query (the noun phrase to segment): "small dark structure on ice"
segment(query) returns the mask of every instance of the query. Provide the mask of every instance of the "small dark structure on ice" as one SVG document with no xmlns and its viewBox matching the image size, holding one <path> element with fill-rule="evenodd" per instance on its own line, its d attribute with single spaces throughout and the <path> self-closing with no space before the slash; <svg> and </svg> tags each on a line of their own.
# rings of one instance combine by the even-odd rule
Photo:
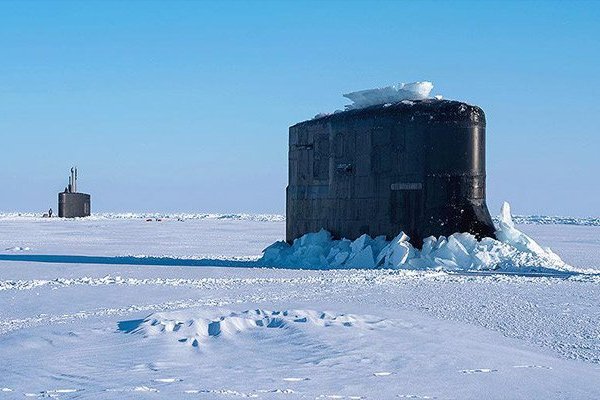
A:
<svg viewBox="0 0 600 400">
<path fill-rule="evenodd" d="M 354 239 L 365 233 L 371 236 L 385 235 L 389 241 L 402 230 L 409 235 L 414 245 L 421 246 L 423 238 L 430 236 L 450 235 L 456 232 L 471 232 L 479 238 L 487 236 L 494 237 L 495 229 L 486 205 L 485 186 L 485 115 L 481 108 L 456 101 L 428 99 L 373 106 L 336 113 L 296 124 L 289 129 L 289 180 L 286 209 L 287 219 L 286 241 L 290 242 L 304 234 L 326 228 L 336 238 Z"/>
<path fill-rule="evenodd" d="M 58 209 L 59 217 L 68 218 L 83 217 L 90 216 L 91 210 L 91 195 L 77 192 L 77 167 L 71 168 L 71 173 L 69 177 L 69 183 L 64 192 L 58 193 Z"/>
</svg>

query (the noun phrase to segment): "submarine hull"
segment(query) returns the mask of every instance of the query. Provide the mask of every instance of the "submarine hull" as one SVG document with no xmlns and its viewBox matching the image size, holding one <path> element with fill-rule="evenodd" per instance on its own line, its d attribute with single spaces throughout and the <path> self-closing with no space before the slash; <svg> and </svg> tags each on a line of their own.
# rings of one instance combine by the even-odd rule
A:
<svg viewBox="0 0 600 400">
<path fill-rule="evenodd" d="M 86 217 L 91 215 L 91 196 L 88 194 L 76 192 L 63 192 L 58 194 L 58 205 L 59 217 L 66 218 Z"/>
<path fill-rule="evenodd" d="M 494 237 L 495 230 L 485 201 L 485 113 L 478 107 L 455 101 L 437 100 L 424 100 L 382 105 L 336 113 L 297 124 L 289 128 L 289 184 L 286 191 L 286 212 L 287 216 L 286 239 L 288 243 L 307 233 L 327 229 L 336 238 L 354 239 L 365 233 L 373 237 L 383 235 L 389 240 L 402 231 L 409 235 L 413 244 L 420 247 L 423 238 L 430 236 L 450 235 L 456 232 L 469 232 L 478 237 Z"/>
</svg>

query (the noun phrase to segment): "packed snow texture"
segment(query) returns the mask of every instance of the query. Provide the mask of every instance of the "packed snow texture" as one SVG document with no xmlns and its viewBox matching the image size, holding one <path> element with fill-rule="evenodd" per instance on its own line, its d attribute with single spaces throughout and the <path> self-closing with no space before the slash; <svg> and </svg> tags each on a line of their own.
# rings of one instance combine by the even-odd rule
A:
<svg viewBox="0 0 600 400">
<path fill-rule="evenodd" d="M 402 83 L 381 88 L 370 89 L 353 92 L 342 95 L 353 102 L 351 105 L 347 105 L 345 109 L 357 109 L 381 104 L 394 103 L 406 100 L 421 100 L 429 98 L 431 90 L 433 89 L 433 84 L 428 81 L 420 81 L 422 82 Z"/>
<path fill-rule="evenodd" d="M 353 241 L 347 239 L 333 240 L 330 233 L 324 230 L 316 233 L 309 233 L 294 241 L 292 245 L 282 241 L 268 247 L 259 263 L 266 266 L 300 267 L 309 269 L 328 268 L 376 268 L 409 269 L 478 270 L 527 271 L 535 272 L 553 270 L 572 272 L 577 270 L 562 261 L 560 257 L 547 248 L 543 248 L 527 235 L 515 228 L 511 215 L 509 204 L 505 202 L 502 207 L 496 231 L 497 240 L 490 238 L 484 238 L 479 241 L 471 233 L 455 233 L 447 237 L 441 236 L 437 238 L 432 236 L 425 239 L 421 250 L 414 248 L 409 241 L 409 237 L 403 231 L 389 243 L 383 235 L 373 238 L 365 234 Z"/>
</svg>

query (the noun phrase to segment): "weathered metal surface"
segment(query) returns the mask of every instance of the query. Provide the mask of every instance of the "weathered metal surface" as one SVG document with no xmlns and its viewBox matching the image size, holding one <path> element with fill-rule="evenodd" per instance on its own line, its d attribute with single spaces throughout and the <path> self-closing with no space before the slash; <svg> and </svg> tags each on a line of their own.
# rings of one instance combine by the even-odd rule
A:
<svg viewBox="0 0 600 400">
<path fill-rule="evenodd" d="M 63 192 L 58 194 L 58 205 L 59 217 L 67 218 L 84 217 L 89 216 L 91 212 L 91 197 L 89 194 L 81 193 L 73 193 Z"/>
<path fill-rule="evenodd" d="M 287 190 L 287 226 L 286 239 L 290 242 L 306 233 L 326 229 L 336 237 L 353 239 L 364 233 L 374 236 L 383 235 L 390 239 L 402 231 L 411 236 L 413 244 L 420 245 L 425 236 L 449 235 L 455 232 L 470 232 L 479 237 L 494 235 L 494 228 L 485 200 L 485 116 L 481 108 L 456 101 L 424 100 L 376 106 L 333 114 L 294 125 L 289 130 L 289 184 Z"/>
</svg>

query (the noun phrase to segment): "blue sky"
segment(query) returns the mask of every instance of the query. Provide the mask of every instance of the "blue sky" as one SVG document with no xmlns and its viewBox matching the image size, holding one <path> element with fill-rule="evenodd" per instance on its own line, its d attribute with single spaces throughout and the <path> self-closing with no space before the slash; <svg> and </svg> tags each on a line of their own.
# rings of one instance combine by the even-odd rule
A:
<svg viewBox="0 0 600 400">
<path fill-rule="evenodd" d="M 80 190 L 92 193 L 93 211 L 284 212 L 287 171 L 287 127 L 320 113 L 344 107 L 342 93 L 404 81 L 429 80 L 435 83 L 434 93 L 477 104 L 485 110 L 488 122 L 488 201 L 492 213 L 496 215 L 502 200 L 509 200 L 518 214 L 600 215 L 600 129 L 598 125 L 600 84 L 600 3 L 552 2 L 172 2 L 95 2 L 4 2 L 0 2 L 0 184 L 0 211 L 43 210 L 56 205 L 56 193 L 65 186 L 70 165 L 80 166 Z"/>
</svg>

